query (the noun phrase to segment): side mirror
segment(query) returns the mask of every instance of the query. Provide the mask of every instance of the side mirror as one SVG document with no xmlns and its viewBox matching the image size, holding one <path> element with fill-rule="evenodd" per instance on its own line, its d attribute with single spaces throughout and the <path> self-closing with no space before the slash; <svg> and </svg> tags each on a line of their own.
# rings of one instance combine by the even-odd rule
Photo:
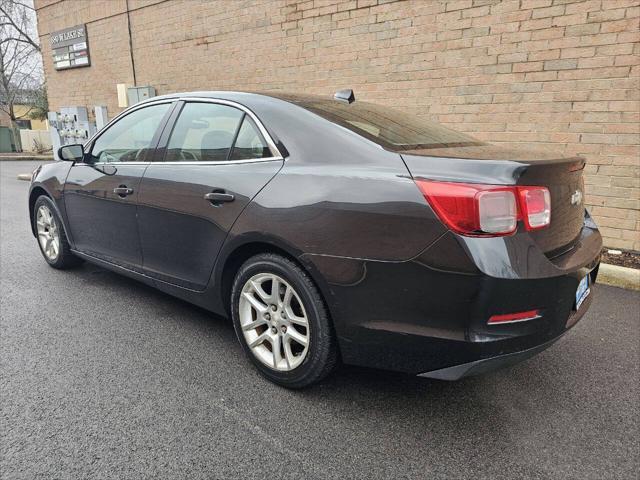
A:
<svg viewBox="0 0 640 480">
<path fill-rule="evenodd" d="M 74 162 L 78 161 L 82 161 L 84 157 L 84 148 L 82 144 L 72 144 L 63 146 L 58 149 L 58 156 L 61 160 Z"/>
</svg>

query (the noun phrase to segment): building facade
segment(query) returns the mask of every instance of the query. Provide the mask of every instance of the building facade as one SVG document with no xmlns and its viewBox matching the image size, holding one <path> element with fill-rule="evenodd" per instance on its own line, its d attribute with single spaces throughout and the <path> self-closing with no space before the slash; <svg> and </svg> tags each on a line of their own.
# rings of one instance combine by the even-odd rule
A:
<svg viewBox="0 0 640 480">
<path fill-rule="evenodd" d="M 110 117 L 120 112 L 116 84 L 153 86 L 158 94 L 188 90 L 275 90 L 327 94 L 344 87 L 354 88 L 357 98 L 392 106 L 435 120 L 489 142 L 549 148 L 562 154 L 586 156 L 586 201 L 603 232 L 605 246 L 640 251 L 640 0 L 132 0 L 35 0 L 51 110 L 67 106 L 107 105 Z M 78 25 L 85 25 L 91 66 L 55 69 L 51 34 Z"/>
<path fill-rule="evenodd" d="M 47 130 L 48 128 L 47 120 L 34 119 L 29 116 L 32 110 L 32 108 L 28 105 L 17 104 L 19 105 L 14 105 L 14 111 L 19 129 L 21 128 L 36 130 Z M 0 109 L 0 126 L 9 127 L 11 126 L 10 116 Z"/>
</svg>

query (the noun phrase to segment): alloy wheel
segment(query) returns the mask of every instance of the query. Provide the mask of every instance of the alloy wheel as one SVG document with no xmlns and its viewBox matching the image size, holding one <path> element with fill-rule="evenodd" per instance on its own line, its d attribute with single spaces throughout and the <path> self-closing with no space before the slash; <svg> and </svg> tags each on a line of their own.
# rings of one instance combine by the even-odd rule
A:
<svg viewBox="0 0 640 480">
<path fill-rule="evenodd" d="M 60 247 L 60 238 L 59 229 L 56 220 L 51 211 L 46 205 L 42 205 L 37 209 L 36 223 L 39 243 L 45 256 L 51 261 L 55 261 L 59 255 Z"/>
<path fill-rule="evenodd" d="M 309 322 L 303 305 L 298 294 L 292 286 L 280 276 L 270 273 L 260 273 L 250 278 L 243 287 L 239 301 L 239 313 L 240 325 L 246 342 L 254 356 L 264 364 L 272 369 L 284 372 L 293 370 L 303 362 L 308 352 L 310 340 Z"/>
</svg>

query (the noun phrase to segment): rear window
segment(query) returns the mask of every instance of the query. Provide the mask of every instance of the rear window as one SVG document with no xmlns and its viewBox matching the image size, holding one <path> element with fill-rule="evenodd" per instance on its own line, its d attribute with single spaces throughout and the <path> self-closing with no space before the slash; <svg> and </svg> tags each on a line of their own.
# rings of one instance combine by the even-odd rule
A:
<svg viewBox="0 0 640 480">
<path fill-rule="evenodd" d="M 409 150 L 427 148 L 438 148 L 475 146 L 485 144 L 470 136 L 455 131 L 433 122 L 387 107 L 359 101 L 349 104 L 333 100 L 311 97 L 281 95 L 280 98 L 296 104 L 332 122 L 347 128 L 391 150 Z"/>
</svg>

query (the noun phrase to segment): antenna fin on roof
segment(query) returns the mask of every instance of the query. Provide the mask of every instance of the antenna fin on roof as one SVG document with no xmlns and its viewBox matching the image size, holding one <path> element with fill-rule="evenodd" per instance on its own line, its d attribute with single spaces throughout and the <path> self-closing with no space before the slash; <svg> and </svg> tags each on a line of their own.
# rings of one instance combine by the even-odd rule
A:
<svg viewBox="0 0 640 480">
<path fill-rule="evenodd" d="M 337 91 L 334 95 L 334 99 L 351 104 L 355 101 L 355 97 L 354 93 L 352 89 L 345 89 Z"/>
</svg>

